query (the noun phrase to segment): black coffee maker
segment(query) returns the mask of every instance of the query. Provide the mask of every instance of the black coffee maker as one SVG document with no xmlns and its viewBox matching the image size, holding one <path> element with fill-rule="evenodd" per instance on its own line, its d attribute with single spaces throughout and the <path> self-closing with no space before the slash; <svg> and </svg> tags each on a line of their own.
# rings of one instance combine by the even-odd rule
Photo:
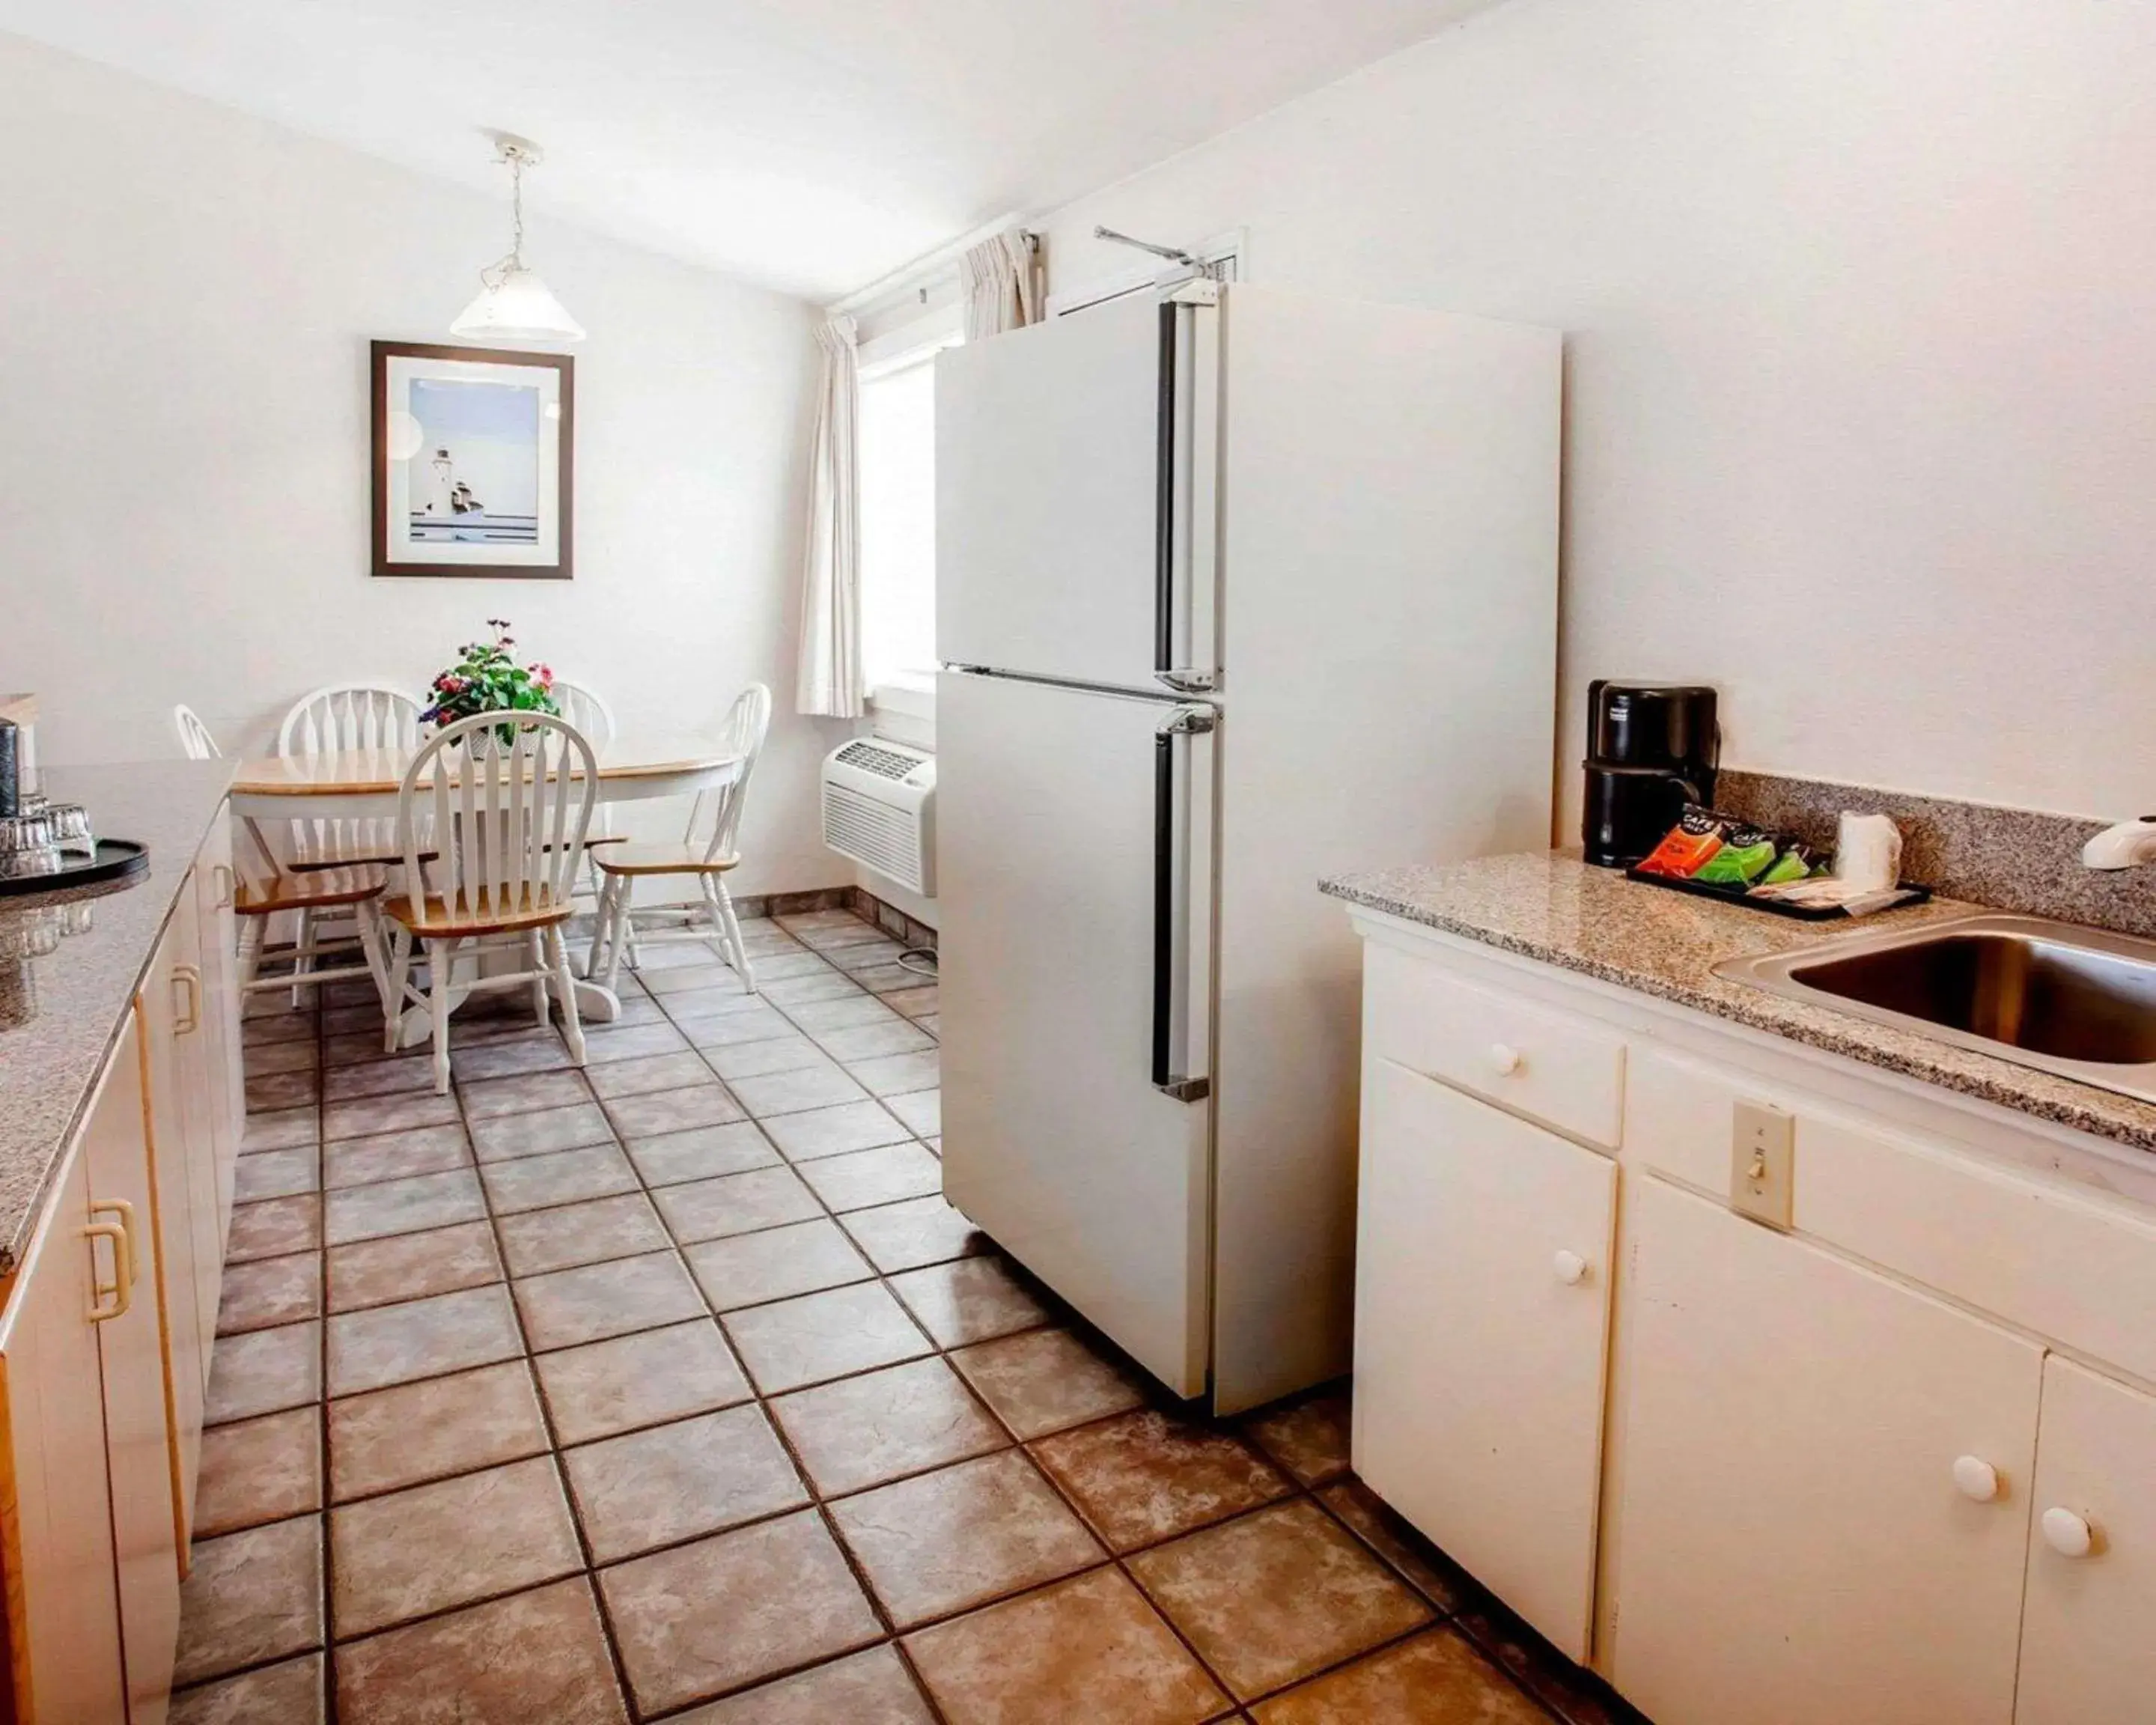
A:
<svg viewBox="0 0 2156 1725">
<path fill-rule="evenodd" d="M 1590 684 L 1582 836 L 1588 863 L 1623 868 L 1643 860 L 1677 820 L 1686 803 L 1712 803 L 1720 748 L 1715 690 L 1700 685 L 1627 684 L 1598 679 Z"/>
</svg>

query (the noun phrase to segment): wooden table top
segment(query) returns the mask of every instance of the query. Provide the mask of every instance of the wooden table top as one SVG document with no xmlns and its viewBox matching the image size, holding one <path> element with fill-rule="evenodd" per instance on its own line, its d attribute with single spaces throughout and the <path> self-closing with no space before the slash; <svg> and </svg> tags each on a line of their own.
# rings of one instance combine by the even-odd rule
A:
<svg viewBox="0 0 2156 1725">
<path fill-rule="evenodd" d="M 295 798 L 397 794 L 417 750 L 370 749 L 243 762 L 231 788 L 234 796 Z M 740 752 L 707 740 L 676 737 L 645 739 L 633 737 L 617 740 L 598 752 L 598 776 L 602 782 L 671 777 L 718 772 L 740 762 Z"/>
</svg>

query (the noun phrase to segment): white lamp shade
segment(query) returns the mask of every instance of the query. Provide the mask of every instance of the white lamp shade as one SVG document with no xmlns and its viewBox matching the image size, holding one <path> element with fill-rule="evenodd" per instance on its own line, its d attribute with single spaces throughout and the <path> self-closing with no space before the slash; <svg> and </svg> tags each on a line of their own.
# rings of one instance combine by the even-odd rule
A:
<svg viewBox="0 0 2156 1725">
<path fill-rule="evenodd" d="M 586 333 L 538 276 L 527 269 L 513 265 L 504 270 L 500 283 L 485 287 L 450 326 L 451 333 L 461 336 L 516 341 L 582 341 Z"/>
</svg>

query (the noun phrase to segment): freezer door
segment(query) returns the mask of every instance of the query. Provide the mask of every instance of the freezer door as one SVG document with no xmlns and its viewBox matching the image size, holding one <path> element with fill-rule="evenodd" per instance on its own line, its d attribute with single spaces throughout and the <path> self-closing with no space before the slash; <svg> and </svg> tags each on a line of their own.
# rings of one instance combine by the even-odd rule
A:
<svg viewBox="0 0 2156 1725">
<path fill-rule="evenodd" d="M 1209 1324 L 1209 947 L 1213 870 L 1210 711 L 1040 684 L 947 674 L 939 682 L 939 875 L 943 1153 L 946 1194 L 961 1210 L 1178 1395 L 1206 1390 Z"/>
<path fill-rule="evenodd" d="M 1206 283 L 1185 302 L 1165 303 L 1150 293 L 946 352 L 936 362 L 937 652 L 942 663 L 1155 692 L 1209 687 L 1209 682 L 1161 675 L 1211 663 L 1213 437 L 1218 423 L 1218 314 Z"/>
</svg>

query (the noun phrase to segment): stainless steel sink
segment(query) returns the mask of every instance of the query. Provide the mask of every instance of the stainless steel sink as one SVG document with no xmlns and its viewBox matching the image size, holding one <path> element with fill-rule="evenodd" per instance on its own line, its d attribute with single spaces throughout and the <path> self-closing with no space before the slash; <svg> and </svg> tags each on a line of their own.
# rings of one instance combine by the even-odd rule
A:
<svg viewBox="0 0 2156 1725">
<path fill-rule="evenodd" d="M 1795 952 L 1733 960 L 1717 967 L 1717 974 L 1782 995 L 1850 1013 L 2127 1095 L 2156 1101 L 2156 942 L 2030 917 L 2000 914 L 1978 916 L 1907 929 L 1861 932 Z"/>
</svg>

